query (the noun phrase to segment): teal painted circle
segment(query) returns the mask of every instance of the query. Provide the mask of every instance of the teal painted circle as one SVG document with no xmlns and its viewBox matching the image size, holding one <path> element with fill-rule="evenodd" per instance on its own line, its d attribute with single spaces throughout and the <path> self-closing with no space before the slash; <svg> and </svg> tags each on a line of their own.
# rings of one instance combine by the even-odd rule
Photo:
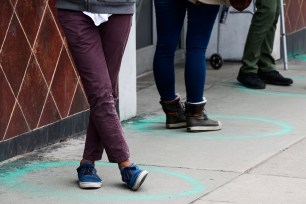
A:
<svg viewBox="0 0 306 204">
<path fill-rule="evenodd" d="M 295 60 L 306 61 L 306 57 L 305 53 L 297 52 L 292 53 L 288 54 L 288 58 Z"/>
<path fill-rule="evenodd" d="M 141 192 L 137 193 L 132 193 L 128 195 L 122 195 L 118 194 L 114 195 L 99 195 L 91 194 L 90 196 L 86 195 L 78 194 L 71 192 L 64 192 L 59 189 L 55 189 L 49 186 L 39 186 L 38 184 L 28 183 L 21 183 L 20 180 L 23 176 L 26 176 L 29 172 L 41 171 L 45 169 L 75 166 L 79 166 L 79 162 L 67 161 L 60 162 L 43 162 L 35 164 L 30 164 L 23 168 L 20 168 L 0 174 L 0 183 L 7 186 L 12 188 L 14 190 L 20 190 L 26 192 L 32 192 L 36 194 L 40 193 L 44 195 L 44 193 L 48 195 L 52 194 L 61 198 L 70 198 L 88 200 L 141 200 L 156 200 L 183 197 L 194 195 L 200 193 L 204 192 L 204 186 L 193 178 L 183 174 L 172 171 L 165 170 L 155 167 L 144 167 L 150 172 L 155 172 L 178 178 L 178 179 L 182 180 L 192 186 L 190 190 L 184 191 L 183 192 L 155 195 L 148 195 Z M 106 163 L 102 162 L 98 162 L 95 166 L 100 166 L 117 167 L 117 164 Z"/>
<path fill-rule="evenodd" d="M 304 76 L 292 76 L 294 77 L 289 77 L 294 81 L 306 81 L 306 77 Z"/>
<path fill-rule="evenodd" d="M 136 131 L 140 131 L 146 133 L 162 136 L 173 137 L 193 138 L 198 139 L 253 139 L 258 138 L 273 137 L 282 135 L 286 134 L 290 132 L 294 129 L 292 126 L 280 121 L 265 119 L 265 118 L 242 116 L 234 116 L 212 115 L 211 118 L 216 119 L 225 119 L 242 120 L 246 120 L 262 122 L 281 128 L 279 130 L 256 135 L 226 135 L 226 132 L 222 132 L 222 130 L 215 132 L 213 131 L 209 132 L 189 133 L 175 132 L 178 134 L 174 134 L 175 130 L 165 129 L 165 117 L 151 117 L 146 119 L 134 121 L 124 125 L 125 128 Z M 187 131 L 184 129 L 180 129 L 178 130 Z M 160 128 L 156 128 L 157 124 Z"/>
<path fill-rule="evenodd" d="M 295 58 L 302 61 L 306 61 L 306 55 L 298 55 L 300 56 L 296 56 Z"/>
<path fill-rule="evenodd" d="M 251 93 L 254 94 L 266 95 L 273 96 L 290 97 L 295 97 L 306 98 L 306 94 L 292 93 L 276 92 L 269 91 L 265 90 L 263 91 L 261 90 L 251 89 L 244 87 L 240 86 L 242 87 L 239 87 L 239 89 L 245 92 Z M 298 80 L 301 80 L 301 78 L 298 78 Z"/>
</svg>

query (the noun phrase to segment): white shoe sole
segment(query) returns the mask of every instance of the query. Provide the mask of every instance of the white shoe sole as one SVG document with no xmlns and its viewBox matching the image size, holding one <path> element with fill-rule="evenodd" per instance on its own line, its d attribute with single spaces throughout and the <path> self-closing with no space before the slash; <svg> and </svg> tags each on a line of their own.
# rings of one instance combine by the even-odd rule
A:
<svg viewBox="0 0 306 204">
<path fill-rule="evenodd" d="M 85 189 L 90 189 L 101 188 L 102 186 L 102 182 L 79 182 L 79 184 L 80 188 Z"/>
<path fill-rule="evenodd" d="M 187 126 L 187 123 L 185 122 L 180 122 L 182 123 L 170 124 L 166 124 L 166 128 L 171 129 L 179 128 L 183 128 Z"/>
<path fill-rule="evenodd" d="M 214 131 L 219 130 L 223 127 L 222 126 L 221 122 L 218 121 L 219 125 L 217 126 L 201 126 L 187 127 L 187 131 L 190 132 L 194 132 L 209 131 Z"/>
<path fill-rule="evenodd" d="M 142 184 L 146 178 L 148 174 L 148 172 L 144 170 L 139 174 L 139 175 L 136 180 L 135 183 L 131 189 L 135 191 L 138 190 L 138 189 Z"/>
</svg>

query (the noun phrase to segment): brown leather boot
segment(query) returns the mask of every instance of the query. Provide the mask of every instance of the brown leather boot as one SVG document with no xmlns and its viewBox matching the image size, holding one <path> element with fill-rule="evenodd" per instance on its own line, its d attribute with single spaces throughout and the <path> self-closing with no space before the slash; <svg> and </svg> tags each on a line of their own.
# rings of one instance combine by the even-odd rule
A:
<svg viewBox="0 0 306 204">
<path fill-rule="evenodd" d="M 180 101 L 180 97 L 177 97 L 177 98 L 171 101 L 160 101 L 160 103 L 162 106 L 164 113 L 165 111 L 166 117 L 166 128 L 170 129 L 186 127 L 186 121 L 185 110 L 183 105 Z"/>
<path fill-rule="evenodd" d="M 222 126 L 221 122 L 220 121 L 216 121 L 209 119 L 204 109 L 205 103 L 195 104 L 187 103 L 186 101 L 185 105 L 186 113 L 187 127 L 187 131 L 190 132 L 210 131 L 220 130 Z"/>
</svg>

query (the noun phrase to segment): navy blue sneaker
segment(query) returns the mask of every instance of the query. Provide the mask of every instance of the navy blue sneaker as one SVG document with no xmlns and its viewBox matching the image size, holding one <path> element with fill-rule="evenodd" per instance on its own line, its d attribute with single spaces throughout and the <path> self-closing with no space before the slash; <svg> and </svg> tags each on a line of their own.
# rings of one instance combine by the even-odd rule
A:
<svg viewBox="0 0 306 204">
<path fill-rule="evenodd" d="M 79 180 L 79 184 L 80 188 L 88 189 L 89 188 L 100 188 L 102 185 L 102 181 L 98 175 L 96 170 L 94 167 L 94 165 L 89 162 L 85 162 L 77 168 L 77 171 Z"/>
<path fill-rule="evenodd" d="M 142 184 L 146 178 L 146 177 L 148 174 L 148 172 L 144 170 L 141 170 L 137 165 L 133 164 L 131 166 L 122 168 L 120 171 L 121 171 L 122 179 L 122 181 L 126 183 L 129 189 L 136 191 Z"/>
</svg>

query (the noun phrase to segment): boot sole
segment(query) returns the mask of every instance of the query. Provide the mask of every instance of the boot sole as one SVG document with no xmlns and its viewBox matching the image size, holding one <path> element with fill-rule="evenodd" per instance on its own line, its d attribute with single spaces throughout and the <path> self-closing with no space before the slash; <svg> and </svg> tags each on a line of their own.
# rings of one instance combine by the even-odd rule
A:
<svg viewBox="0 0 306 204">
<path fill-rule="evenodd" d="M 183 123 L 170 124 L 166 124 L 166 128 L 169 129 L 183 128 L 187 127 L 187 123 L 185 122 L 181 122 Z"/>
<path fill-rule="evenodd" d="M 195 132 L 210 131 L 216 131 L 221 129 L 222 128 L 222 124 L 220 122 L 218 126 L 201 126 L 187 127 L 187 131 L 190 132 Z"/>
<path fill-rule="evenodd" d="M 268 84 L 280 86 L 289 86 L 293 84 L 293 82 L 291 83 L 286 83 L 278 82 L 264 81 L 267 85 Z"/>
<path fill-rule="evenodd" d="M 195 127 L 187 128 L 187 131 L 190 132 L 195 132 L 210 131 L 216 131 L 221 129 L 221 127 L 204 127 L 198 126 L 200 127 Z"/>
</svg>

